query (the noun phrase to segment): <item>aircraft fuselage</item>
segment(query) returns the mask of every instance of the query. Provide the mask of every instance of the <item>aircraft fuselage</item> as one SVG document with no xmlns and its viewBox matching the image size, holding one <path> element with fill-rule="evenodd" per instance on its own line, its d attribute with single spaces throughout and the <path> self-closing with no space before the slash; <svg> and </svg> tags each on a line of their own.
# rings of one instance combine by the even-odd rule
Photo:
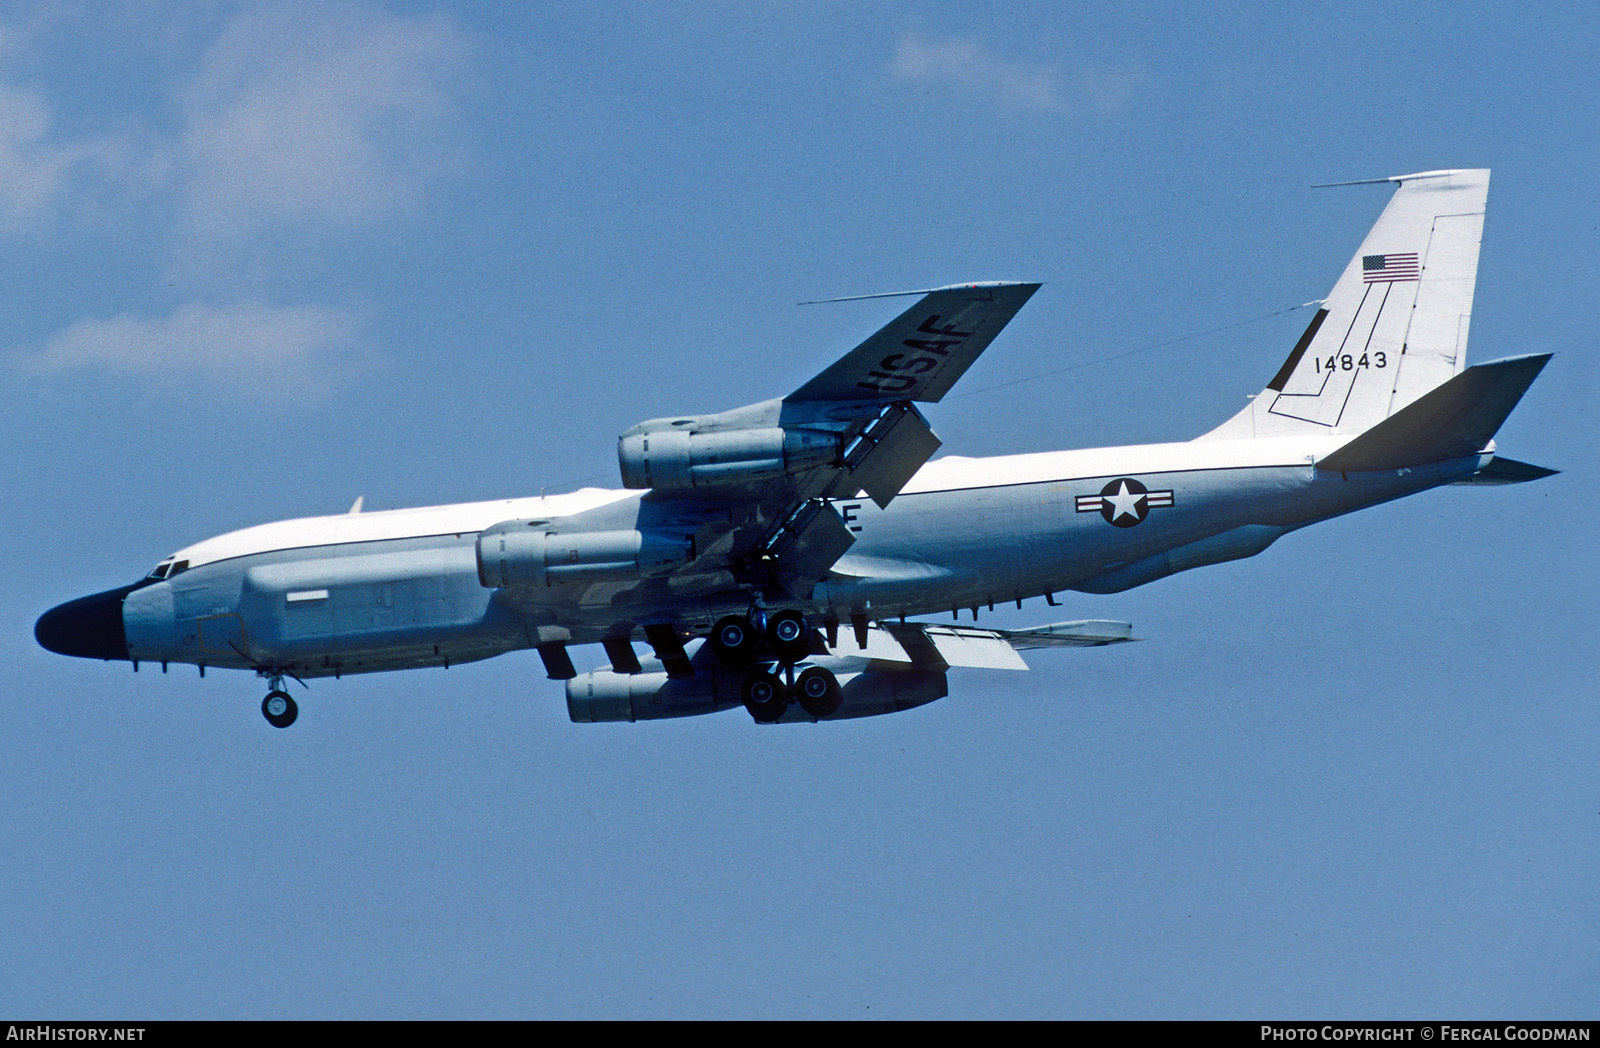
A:
<svg viewBox="0 0 1600 1048">
<path fill-rule="evenodd" d="M 475 551 L 480 531 L 501 521 L 601 511 L 623 520 L 640 515 L 641 492 L 585 490 L 566 495 L 284 521 L 219 536 L 176 553 L 171 562 L 188 565 L 166 577 L 63 606 L 40 621 L 40 637 L 98 637 L 96 651 L 47 644 L 70 654 L 289 673 L 302 678 L 461 663 L 547 643 L 583 644 L 636 636 L 638 626 L 667 621 L 683 633 L 704 634 L 718 617 L 748 611 L 750 595 L 731 584 L 690 593 L 661 580 L 557 584 L 507 593 L 483 585 Z M 857 540 L 824 581 L 794 604 L 811 620 L 917 617 L 1067 592 L 1112 593 L 1196 566 L 1254 555 L 1288 530 L 1473 475 L 1484 455 L 1393 471 L 1339 474 L 1317 470 L 1313 462 L 1342 443 L 1341 438 L 1205 441 L 974 459 L 947 457 L 926 465 L 885 510 L 864 498 L 830 502 Z M 112 602 L 120 603 L 125 650 L 114 639 Z"/>
</svg>

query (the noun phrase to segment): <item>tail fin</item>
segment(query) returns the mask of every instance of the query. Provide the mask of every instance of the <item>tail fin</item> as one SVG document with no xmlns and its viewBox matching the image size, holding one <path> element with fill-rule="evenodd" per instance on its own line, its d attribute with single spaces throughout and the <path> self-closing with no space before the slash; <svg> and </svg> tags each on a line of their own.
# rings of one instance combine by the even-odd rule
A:
<svg viewBox="0 0 1600 1048">
<path fill-rule="evenodd" d="M 1276 376 L 1245 410 L 1202 438 L 1245 438 L 1313 434 L 1357 434 L 1369 429 L 1459 374 L 1463 369 L 1489 179 L 1487 168 L 1427 172 L 1382 179 L 1400 186 Z"/>
</svg>

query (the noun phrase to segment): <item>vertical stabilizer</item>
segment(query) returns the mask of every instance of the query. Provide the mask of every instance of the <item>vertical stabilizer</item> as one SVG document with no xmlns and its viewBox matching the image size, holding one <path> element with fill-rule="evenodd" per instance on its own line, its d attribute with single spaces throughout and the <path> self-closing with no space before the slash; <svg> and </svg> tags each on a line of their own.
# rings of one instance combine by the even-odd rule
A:
<svg viewBox="0 0 1600 1048">
<path fill-rule="evenodd" d="M 1313 434 L 1355 434 L 1365 431 L 1460 373 L 1463 369 L 1489 179 L 1487 168 L 1435 171 L 1388 178 L 1399 188 L 1274 378 L 1246 409 L 1202 438 L 1247 438 Z"/>
</svg>

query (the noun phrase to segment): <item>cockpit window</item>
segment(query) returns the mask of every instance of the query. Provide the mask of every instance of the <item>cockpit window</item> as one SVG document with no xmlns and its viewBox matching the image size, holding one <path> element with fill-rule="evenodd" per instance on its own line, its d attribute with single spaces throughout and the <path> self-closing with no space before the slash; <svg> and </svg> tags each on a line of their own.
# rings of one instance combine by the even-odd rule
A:
<svg viewBox="0 0 1600 1048">
<path fill-rule="evenodd" d="M 171 578 L 184 571 L 190 566 L 187 559 L 174 562 L 174 557 L 168 557 L 161 562 L 147 575 L 147 579 L 158 580 Z"/>
</svg>

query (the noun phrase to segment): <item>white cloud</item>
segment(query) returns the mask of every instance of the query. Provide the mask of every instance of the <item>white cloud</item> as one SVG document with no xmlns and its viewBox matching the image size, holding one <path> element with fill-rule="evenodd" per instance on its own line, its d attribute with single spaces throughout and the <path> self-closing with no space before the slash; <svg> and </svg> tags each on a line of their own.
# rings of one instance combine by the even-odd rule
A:
<svg viewBox="0 0 1600 1048">
<path fill-rule="evenodd" d="M 64 140 L 54 133 L 52 109 L 42 90 L 8 84 L 0 84 L 0 229 L 10 232 L 44 229 L 60 215 L 69 201 L 76 176 L 91 169 L 102 182 L 108 183 L 119 177 L 124 161 L 125 144 L 113 138 L 94 138 L 75 141 Z"/>
<path fill-rule="evenodd" d="M 203 236 L 226 237 L 251 233 L 270 223 L 352 225 L 374 221 L 417 206 L 426 187 L 449 169 L 458 153 L 452 129 L 467 68 L 468 44 L 463 34 L 445 18 L 397 16 L 365 7 L 310 5 L 254 9 L 232 19 L 206 53 L 199 76 L 183 91 L 184 118 L 175 171 L 191 231 Z"/>
<path fill-rule="evenodd" d="M 1084 93 L 1095 110 L 1103 116 L 1111 116 L 1125 110 L 1136 90 L 1145 83 L 1146 77 L 1140 72 L 1115 72 L 1111 73 L 1083 73 L 1078 78 Z"/>
<path fill-rule="evenodd" d="M 1065 108 L 1061 73 L 1056 67 L 1015 62 L 1001 57 L 969 39 L 951 38 L 930 40 L 909 33 L 899 41 L 891 67 L 893 77 L 903 81 L 952 87 L 966 94 L 1004 105 L 1042 111 Z"/>
<path fill-rule="evenodd" d="M 327 306 L 275 306 L 258 303 L 239 303 L 223 306 L 188 304 L 166 317 L 121 316 L 78 321 L 54 335 L 40 348 L 13 351 L 13 360 L 26 369 L 45 374 L 88 371 L 170 393 L 227 392 L 263 400 L 318 399 L 371 367 L 360 341 L 360 324 L 350 312 Z"/>
<path fill-rule="evenodd" d="M 40 91 L 0 85 L 0 223 L 13 228 L 33 219 L 50 208 L 62 187 L 73 158 L 72 151 L 48 140 L 51 118 L 49 107 Z"/>
<path fill-rule="evenodd" d="M 358 312 L 332 305 L 271 305 L 273 269 L 257 265 L 271 237 L 373 226 L 423 204 L 429 191 L 459 167 L 466 153 L 457 122 L 471 72 L 469 39 L 449 17 L 396 15 L 368 3 L 262 4 L 228 17 L 204 49 L 194 73 L 169 96 L 176 107 L 164 117 L 130 117 L 114 135 L 73 133 L 71 120 L 57 119 L 45 90 L 0 80 L 0 234 L 49 233 L 63 221 L 114 215 L 156 221 L 164 232 L 156 246 L 183 282 L 213 289 L 165 315 L 145 310 L 80 320 L 33 344 L 0 351 L 4 365 L 49 379 L 102 380 L 173 396 L 222 395 L 272 402 L 318 400 L 375 370 L 381 358 L 364 337 Z M 0 57 L 9 68 L 25 38 L 0 25 Z M 231 301 L 240 285 L 257 288 L 250 299 Z"/>
<path fill-rule="evenodd" d="M 46 92 L 34 86 L 0 82 L 0 232 L 41 231 L 84 208 L 176 207 L 186 252 L 198 241 L 226 242 L 283 227 L 349 227 L 378 223 L 419 206 L 429 188 L 460 166 L 466 152 L 456 122 L 471 70 L 467 35 L 445 16 L 403 16 L 358 3 L 263 4 L 230 18 L 202 53 L 197 73 L 177 89 L 177 119 L 152 123 L 145 129 L 98 137 L 61 133 Z M 13 59 L 31 36 L 0 24 L 0 59 Z"/>
</svg>

